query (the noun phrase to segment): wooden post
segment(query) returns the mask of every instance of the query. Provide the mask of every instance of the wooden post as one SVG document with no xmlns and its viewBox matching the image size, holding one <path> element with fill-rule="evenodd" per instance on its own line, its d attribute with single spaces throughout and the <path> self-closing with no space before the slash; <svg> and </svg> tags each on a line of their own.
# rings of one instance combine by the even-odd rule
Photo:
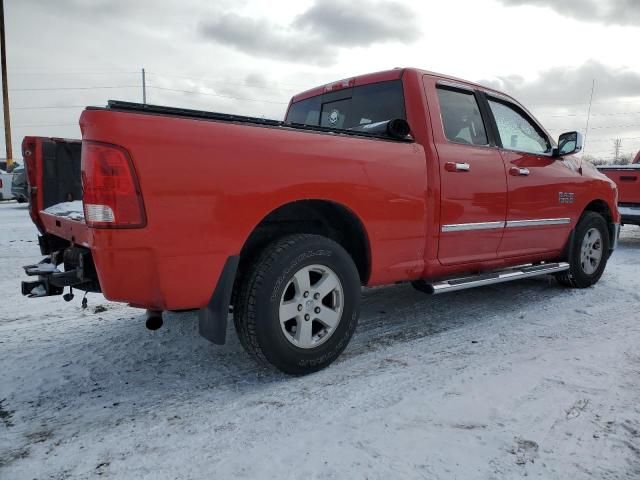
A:
<svg viewBox="0 0 640 480">
<path fill-rule="evenodd" d="M 4 15 L 4 1 L 0 0 L 0 63 L 2 82 L 3 108 L 4 112 L 5 139 L 6 151 L 7 170 L 10 171 L 13 165 L 10 118 L 7 74 L 6 53 L 5 26 Z"/>
</svg>

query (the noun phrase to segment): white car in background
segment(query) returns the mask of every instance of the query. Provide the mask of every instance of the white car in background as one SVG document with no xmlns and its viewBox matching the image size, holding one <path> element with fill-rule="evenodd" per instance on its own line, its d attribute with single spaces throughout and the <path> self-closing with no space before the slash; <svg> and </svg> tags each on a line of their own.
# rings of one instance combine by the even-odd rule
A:
<svg viewBox="0 0 640 480">
<path fill-rule="evenodd" d="M 9 200 L 14 198 L 14 197 L 11 191 L 12 185 L 13 174 L 7 173 L 0 169 L 0 200 Z"/>
</svg>

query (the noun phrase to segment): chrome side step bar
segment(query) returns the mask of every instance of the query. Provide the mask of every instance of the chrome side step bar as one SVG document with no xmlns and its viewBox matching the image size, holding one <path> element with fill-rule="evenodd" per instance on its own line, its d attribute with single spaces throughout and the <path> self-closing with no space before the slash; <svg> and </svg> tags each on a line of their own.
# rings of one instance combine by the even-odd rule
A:
<svg viewBox="0 0 640 480">
<path fill-rule="evenodd" d="M 414 287 L 422 291 L 433 294 L 438 294 L 505 282 L 565 271 L 569 269 L 569 264 L 565 262 L 549 263 L 533 265 L 528 265 L 504 270 L 457 278 L 431 283 L 422 281 L 414 282 Z"/>
</svg>

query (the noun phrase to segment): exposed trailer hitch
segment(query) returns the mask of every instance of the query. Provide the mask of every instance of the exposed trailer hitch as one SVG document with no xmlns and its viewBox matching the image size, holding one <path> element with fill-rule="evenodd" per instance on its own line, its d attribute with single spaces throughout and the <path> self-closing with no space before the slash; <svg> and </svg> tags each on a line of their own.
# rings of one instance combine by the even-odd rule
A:
<svg viewBox="0 0 640 480">
<path fill-rule="evenodd" d="M 62 295 L 65 287 L 70 287 L 89 292 L 100 292 L 100 288 L 91 256 L 91 252 L 87 249 L 74 246 L 70 246 L 61 250 L 54 252 L 36 264 L 24 266 L 25 273 L 31 277 L 37 277 L 36 281 L 23 281 L 21 286 L 22 294 L 31 298 L 58 295 Z M 63 265 L 64 269 L 60 270 L 59 265 Z"/>
</svg>

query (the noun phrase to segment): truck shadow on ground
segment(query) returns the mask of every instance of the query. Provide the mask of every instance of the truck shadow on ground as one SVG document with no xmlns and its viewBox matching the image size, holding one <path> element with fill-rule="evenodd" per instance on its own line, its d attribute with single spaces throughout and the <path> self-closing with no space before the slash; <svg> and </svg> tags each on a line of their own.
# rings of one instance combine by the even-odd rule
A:
<svg viewBox="0 0 640 480">
<path fill-rule="evenodd" d="M 57 375 L 65 381 L 55 383 L 37 403 L 78 396 L 108 405 L 134 399 L 139 403 L 177 401 L 192 398 L 200 392 L 207 395 L 232 392 L 232 396 L 260 389 L 272 383 L 299 380 L 256 365 L 242 349 L 232 325 L 228 329 L 226 346 L 215 346 L 197 334 L 197 313 L 166 313 L 164 328 L 153 333 L 144 329 L 144 316 L 105 315 L 103 320 L 63 326 L 48 338 L 47 363 L 53 366 L 50 375 Z M 474 328 L 499 316 L 512 316 L 514 322 L 522 321 L 521 311 L 545 307 L 554 301 L 560 303 L 565 295 L 580 294 L 559 288 L 551 279 L 531 279 L 512 284 L 503 284 L 434 297 L 416 291 L 408 284 L 364 290 L 361 317 L 358 328 L 345 352 L 333 366 L 317 375 L 335 375 L 361 355 L 455 329 Z M 38 348 L 37 342 L 29 347 Z"/>
</svg>

